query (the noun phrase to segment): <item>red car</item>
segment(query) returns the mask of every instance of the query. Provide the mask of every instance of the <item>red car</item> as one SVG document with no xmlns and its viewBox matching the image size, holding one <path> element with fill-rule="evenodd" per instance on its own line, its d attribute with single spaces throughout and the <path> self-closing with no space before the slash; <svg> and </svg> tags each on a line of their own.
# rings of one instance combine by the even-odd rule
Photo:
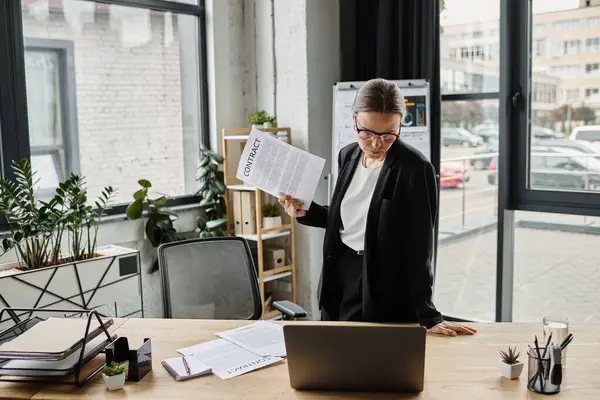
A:
<svg viewBox="0 0 600 400">
<path fill-rule="evenodd" d="M 448 162 L 441 164 L 440 173 L 440 188 L 458 188 L 462 187 L 464 183 L 468 182 L 470 177 L 467 172 L 460 164 Z"/>
</svg>

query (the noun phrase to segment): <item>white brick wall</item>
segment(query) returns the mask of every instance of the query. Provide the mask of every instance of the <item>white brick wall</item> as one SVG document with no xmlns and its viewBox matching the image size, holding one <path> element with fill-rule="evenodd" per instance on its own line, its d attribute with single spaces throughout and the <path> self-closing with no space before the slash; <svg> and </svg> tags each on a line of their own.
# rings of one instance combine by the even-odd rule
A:
<svg viewBox="0 0 600 400">
<path fill-rule="evenodd" d="M 130 201 L 132 194 L 138 187 L 137 180 L 143 178 L 150 180 L 156 190 L 173 196 L 185 194 L 184 159 L 181 90 L 180 53 L 176 18 L 173 19 L 173 40 L 165 44 L 164 14 L 152 12 L 149 31 L 149 41 L 143 38 L 145 29 L 121 31 L 121 26 L 113 22 L 106 10 L 96 10 L 94 22 L 84 24 L 82 31 L 73 30 L 60 12 L 52 12 L 45 18 L 33 18 L 24 11 L 23 20 L 25 38 L 69 40 L 73 42 L 79 149 L 81 173 L 86 177 L 90 198 L 96 197 L 103 186 L 111 185 L 119 191 L 116 201 Z M 127 47 L 122 44 L 122 38 L 131 39 L 137 37 L 146 43 L 133 47 Z M 197 90 L 193 85 L 184 85 L 183 90 Z M 194 188 L 188 188 L 188 193 Z"/>
</svg>

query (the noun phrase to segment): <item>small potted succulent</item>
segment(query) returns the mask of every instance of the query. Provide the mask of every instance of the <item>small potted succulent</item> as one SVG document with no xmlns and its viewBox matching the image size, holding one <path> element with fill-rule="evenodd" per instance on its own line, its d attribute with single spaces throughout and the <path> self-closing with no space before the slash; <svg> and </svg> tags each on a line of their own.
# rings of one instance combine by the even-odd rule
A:
<svg viewBox="0 0 600 400">
<path fill-rule="evenodd" d="M 499 352 L 502 358 L 500 365 L 501 375 L 508 379 L 515 379 L 519 377 L 522 372 L 524 366 L 523 362 L 519 360 L 520 353 L 517 352 L 517 348 L 515 346 L 514 348 L 509 346 L 507 352 L 500 350 Z"/>
<path fill-rule="evenodd" d="M 266 229 L 282 226 L 281 212 L 279 208 L 276 204 L 265 204 L 263 208 L 263 228 Z"/>
<path fill-rule="evenodd" d="M 125 383 L 125 377 L 124 368 L 123 364 L 112 361 L 109 365 L 105 365 L 102 369 L 102 375 L 106 386 L 109 391 L 118 390 L 123 388 Z"/>
<path fill-rule="evenodd" d="M 248 119 L 249 123 L 251 124 L 253 128 L 260 128 L 264 127 L 264 124 L 269 121 L 269 116 L 267 112 L 263 110 L 258 110 L 250 113 L 249 112 Z"/>
</svg>

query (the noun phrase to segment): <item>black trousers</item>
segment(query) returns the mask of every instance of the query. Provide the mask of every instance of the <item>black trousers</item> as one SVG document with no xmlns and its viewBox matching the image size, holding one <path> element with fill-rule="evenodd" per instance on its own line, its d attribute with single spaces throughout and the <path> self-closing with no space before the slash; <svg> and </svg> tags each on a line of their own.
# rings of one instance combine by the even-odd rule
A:
<svg viewBox="0 0 600 400">
<path fill-rule="evenodd" d="M 322 321 L 363 321 L 362 292 L 362 272 L 363 256 L 342 243 L 337 254 L 337 261 L 334 276 L 335 282 L 327 289 L 330 293 L 324 293 L 324 300 L 322 310 Z"/>
</svg>

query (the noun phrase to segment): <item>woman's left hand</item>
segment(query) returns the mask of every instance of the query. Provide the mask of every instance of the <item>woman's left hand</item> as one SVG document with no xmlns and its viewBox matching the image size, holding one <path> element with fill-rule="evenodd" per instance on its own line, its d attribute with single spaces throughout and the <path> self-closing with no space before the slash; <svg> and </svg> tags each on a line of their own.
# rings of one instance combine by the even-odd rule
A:
<svg viewBox="0 0 600 400">
<path fill-rule="evenodd" d="M 473 335 L 477 332 L 476 329 L 469 327 L 453 322 L 448 321 L 444 321 L 427 330 L 429 332 L 447 336 L 456 336 L 459 334 Z"/>
</svg>

